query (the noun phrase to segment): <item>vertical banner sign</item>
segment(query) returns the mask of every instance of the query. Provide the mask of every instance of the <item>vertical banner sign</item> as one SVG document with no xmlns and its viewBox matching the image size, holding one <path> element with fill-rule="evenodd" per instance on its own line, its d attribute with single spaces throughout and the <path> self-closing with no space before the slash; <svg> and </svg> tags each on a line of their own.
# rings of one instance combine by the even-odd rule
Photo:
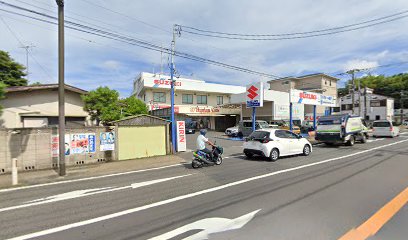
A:
<svg viewBox="0 0 408 240">
<path fill-rule="evenodd" d="M 178 152 L 182 151 L 186 151 L 186 142 L 185 125 L 185 121 L 177 121 L 177 150 Z"/>
<path fill-rule="evenodd" d="M 263 107 L 263 100 L 264 96 L 263 95 L 264 91 L 263 90 L 263 84 L 264 83 L 260 82 L 259 83 L 247 85 L 246 90 L 246 102 L 247 108 L 258 107 Z"/>
<path fill-rule="evenodd" d="M 100 135 L 100 151 L 113 151 L 114 149 L 115 137 L 115 133 L 113 132 L 101 132 Z"/>
</svg>

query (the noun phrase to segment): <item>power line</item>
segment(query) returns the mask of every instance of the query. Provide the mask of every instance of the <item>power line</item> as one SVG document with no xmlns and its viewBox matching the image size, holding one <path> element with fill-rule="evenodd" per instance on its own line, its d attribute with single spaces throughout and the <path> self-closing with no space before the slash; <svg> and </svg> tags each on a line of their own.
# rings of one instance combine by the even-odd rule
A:
<svg viewBox="0 0 408 240">
<path fill-rule="evenodd" d="M 163 52 L 170 53 L 170 49 L 166 48 L 144 41 L 128 37 L 115 33 L 110 32 L 87 26 L 87 25 L 77 23 L 70 21 L 65 21 L 67 24 L 66 28 L 78 31 L 106 38 L 113 40 L 119 41 L 151 50 L 159 52 Z M 270 78 L 280 78 L 279 76 L 252 70 L 245 68 L 232 65 L 200 57 L 190 54 L 178 51 L 176 51 L 175 54 L 176 56 L 200 62 L 214 65 L 226 68 L 251 74 L 256 75 L 262 76 Z M 18 6 L 0 1 L 1 4 L 23 11 L 29 12 L 55 21 L 57 19 L 55 17 L 29 9 Z M 47 23 L 56 25 L 55 22 L 19 13 L 13 12 L 8 10 L 0 9 L 1 10 L 13 14 L 29 18 Z"/>
<path fill-rule="evenodd" d="M 400 19 L 408 17 L 408 15 L 397 17 L 396 17 L 392 19 L 375 23 L 358 27 L 350 28 L 344 30 L 340 30 L 322 33 L 308 35 L 300 36 L 287 37 L 267 38 L 255 38 L 235 37 L 223 36 L 219 35 L 200 33 L 184 30 L 182 31 L 184 32 L 196 35 L 217 38 L 235 40 L 256 41 L 274 41 L 283 40 L 300 39 L 316 37 L 321 36 L 333 35 L 335 34 L 353 31 L 361 29 L 367 28 L 378 25 L 391 22 L 396 21 Z"/>
<path fill-rule="evenodd" d="M 336 30 L 362 25 L 373 22 L 379 21 L 408 13 L 408 9 L 404 11 L 400 12 L 382 17 L 362 22 L 353 24 L 336 27 L 329 28 L 325 29 L 311 31 L 301 32 L 290 33 L 274 34 L 250 34 L 232 33 L 222 32 L 216 31 L 204 30 L 197 28 L 188 26 L 180 25 L 182 28 L 186 28 L 199 32 L 222 35 L 233 36 L 255 37 L 279 37 L 297 35 L 303 35 L 307 34 L 324 32 Z M 408 16 L 403 16 L 406 17 Z"/>
</svg>

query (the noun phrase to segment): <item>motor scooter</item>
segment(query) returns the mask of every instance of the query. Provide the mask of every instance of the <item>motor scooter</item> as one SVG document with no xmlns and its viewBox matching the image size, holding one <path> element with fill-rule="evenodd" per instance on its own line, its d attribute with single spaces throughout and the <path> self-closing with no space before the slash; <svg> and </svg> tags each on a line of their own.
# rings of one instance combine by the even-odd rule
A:
<svg viewBox="0 0 408 240">
<path fill-rule="evenodd" d="M 223 148 L 220 146 L 218 146 L 214 144 L 215 146 L 212 147 L 212 153 L 213 157 L 211 160 L 209 155 L 204 152 L 199 150 L 194 152 L 193 153 L 192 167 L 194 168 L 198 168 L 202 167 L 206 165 L 210 166 L 213 165 L 221 165 L 223 160 L 222 161 Z"/>
</svg>

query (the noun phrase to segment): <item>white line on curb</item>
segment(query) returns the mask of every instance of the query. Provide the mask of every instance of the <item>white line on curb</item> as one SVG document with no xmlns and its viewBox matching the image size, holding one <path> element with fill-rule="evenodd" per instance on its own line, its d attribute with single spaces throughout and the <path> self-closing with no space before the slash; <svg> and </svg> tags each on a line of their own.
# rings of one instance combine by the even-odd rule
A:
<svg viewBox="0 0 408 240">
<path fill-rule="evenodd" d="M 33 185 L 20 187 L 4 189 L 0 190 L 0 193 L 5 192 L 9 192 L 24 189 L 34 188 L 38 187 L 54 185 L 62 184 L 67 183 L 77 182 L 89 180 L 98 179 L 109 177 L 124 175 L 136 173 L 163 169 L 177 166 L 181 166 L 185 164 L 174 164 L 172 165 L 171 165 L 160 167 L 131 171 L 119 173 L 105 175 L 92 177 L 77 179 L 61 181 L 48 183 Z"/>
<path fill-rule="evenodd" d="M 67 230 L 74 228 L 83 226 L 114 218 L 148 209 L 164 205 L 182 200 L 209 193 L 245 183 L 265 178 L 276 175 L 293 171 L 310 167 L 354 156 L 369 152 L 386 147 L 398 144 L 403 142 L 407 142 L 408 139 L 396 142 L 385 145 L 362 151 L 351 154 L 325 160 L 296 167 L 291 168 L 270 173 L 249 178 L 226 184 L 216 187 L 172 198 L 154 203 L 142 206 L 103 216 L 83 221 L 70 224 L 37 232 L 9 239 L 7 240 L 23 240 L 42 236 Z"/>
</svg>

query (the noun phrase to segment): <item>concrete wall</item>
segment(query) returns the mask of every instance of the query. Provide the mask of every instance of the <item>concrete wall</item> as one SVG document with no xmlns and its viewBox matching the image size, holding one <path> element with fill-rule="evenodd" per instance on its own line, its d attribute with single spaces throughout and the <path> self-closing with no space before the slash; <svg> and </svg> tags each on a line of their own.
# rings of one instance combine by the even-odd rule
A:
<svg viewBox="0 0 408 240">
<path fill-rule="evenodd" d="M 9 172 L 11 171 L 11 160 L 17 157 L 19 170 L 32 170 L 56 168 L 58 161 L 57 157 L 52 157 L 51 138 L 53 135 L 57 135 L 57 128 L 24 128 L 22 129 L 0 129 L 0 173 Z M 89 127 L 85 128 L 66 129 L 66 134 L 85 133 L 95 133 L 95 153 L 77 154 L 71 154 L 66 156 L 66 162 L 67 166 L 96 163 L 114 160 L 115 152 L 113 151 L 100 151 L 100 141 L 99 137 L 101 132 L 109 131 L 109 129 L 102 127 Z"/>
<path fill-rule="evenodd" d="M 0 127 L 11 128 L 20 128 L 24 126 L 21 117 L 22 115 L 27 116 L 58 116 L 58 92 L 54 90 L 45 89 L 47 90 L 41 90 L 21 92 L 12 92 L 6 93 L 6 98 L 0 101 L 0 104 L 4 107 L 2 116 L 0 116 Z M 65 113 L 66 117 L 84 117 L 88 118 L 87 124 L 91 125 L 88 114 L 83 109 L 84 104 L 79 93 L 66 90 L 65 99 Z"/>
</svg>

